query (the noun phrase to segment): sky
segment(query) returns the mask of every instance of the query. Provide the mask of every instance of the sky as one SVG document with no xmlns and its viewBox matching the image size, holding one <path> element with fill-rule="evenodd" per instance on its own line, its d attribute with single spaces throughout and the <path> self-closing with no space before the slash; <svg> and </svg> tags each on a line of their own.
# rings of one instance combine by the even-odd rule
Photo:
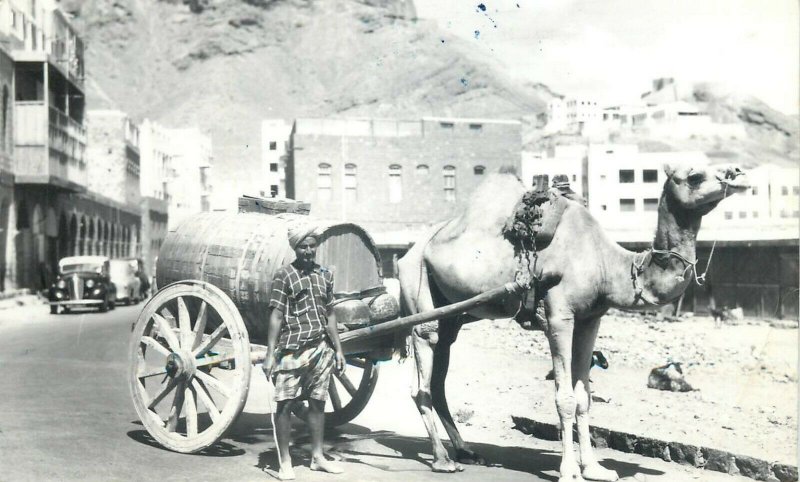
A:
<svg viewBox="0 0 800 482">
<path fill-rule="evenodd" d="M 652 79 L 665 76 L 688 82 L 701 81 L 720 82 L 737 92 L 754 95 L 785 114 L 797 114 L 800 71 L 800 15 L 796 0 L 415 0 L 418 17 L 436 21 L 444 31 L 467 40 L 507 67 L 513 76 L 545 84 L 557 92 L 569 96 L 590 96 L 602 104 L 633 102 L 650 89 Z"/>
</svg>

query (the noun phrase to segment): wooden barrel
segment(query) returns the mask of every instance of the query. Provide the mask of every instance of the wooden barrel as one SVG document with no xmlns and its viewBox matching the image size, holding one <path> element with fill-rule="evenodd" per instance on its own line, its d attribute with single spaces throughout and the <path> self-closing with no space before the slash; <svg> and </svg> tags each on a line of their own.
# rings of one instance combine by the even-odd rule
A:
<svg viewBox="0 0 800 482">
<path fill-rule="evenodd" d="M 252 342 L 266 344 L 268 301 L 274 274 L 279 268 L 293 261 L 295 256 L 288 242 L 287 232 L 293 223 L 316 223 L 321 233 L 316 261 L 334 273 L 334 291 L 337 296 L 353 296 L 382 286 L 380 257 L 377 248 L 368 233 L 357 225 L 348 223 L 336 224 L 318 222 L 308 216 L 293 214 L 270 215 L 254 213 L 217 213 L 200 213 L 187 219 L 167 235 L 160 250 L 156 270 L 157 283 L 160 288 L 172 282 L 192 279 L 206 281 L 223 290 L 232 300 L 242 315 Z"/>
</svg>

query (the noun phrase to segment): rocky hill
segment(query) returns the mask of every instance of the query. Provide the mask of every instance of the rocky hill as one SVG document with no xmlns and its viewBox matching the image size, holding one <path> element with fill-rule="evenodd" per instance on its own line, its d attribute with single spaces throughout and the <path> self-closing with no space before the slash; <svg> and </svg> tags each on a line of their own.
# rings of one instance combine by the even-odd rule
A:
<svg viewBox="0 0 800 482">
<path fill-rule="evenodd" d="M 246 179 L 259 160 L 259 124 L 262 119 L 338 115 L 418 118 L 423 115 L 515 118 L 541 112 L 552 94 L 545 86 L 534 84 L 521 85 L 511 82 L 492 58 L 474 51 L 464 42 L 439 31 L 432 22 L 415 19 L 412 1 L 408 0 L 65 0 L 61 6 L 73 13 L 76 26 L 84 33 L 87 46 L 89 109 L 116 106 L 140 118 L 149 117 L 168 125 L 198 125 L 212 136 L 215 154 L 215 183 L 223 190 L 252 192 L 256 186 L 233 185 L 237 180 Z"/>
</svg>

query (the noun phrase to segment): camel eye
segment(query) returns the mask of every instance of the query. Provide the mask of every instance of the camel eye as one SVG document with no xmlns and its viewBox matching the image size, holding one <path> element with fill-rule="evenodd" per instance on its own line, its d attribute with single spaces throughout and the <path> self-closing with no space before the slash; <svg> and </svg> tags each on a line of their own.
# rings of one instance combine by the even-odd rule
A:
<svg viewBox="0 0 800 482">
<path fill-rule="evenodd" d="M 704 175 L 701 173 L 693 173 L 687 177 L 688 182 L 693 185 L 696 185 L 702 183 L 704 179 Z"/>
</svg>

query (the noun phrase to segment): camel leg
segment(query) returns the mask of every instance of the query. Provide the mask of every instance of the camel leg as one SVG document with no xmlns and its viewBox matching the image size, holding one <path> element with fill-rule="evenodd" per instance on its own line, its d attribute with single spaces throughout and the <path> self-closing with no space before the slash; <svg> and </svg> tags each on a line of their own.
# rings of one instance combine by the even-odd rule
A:
<svg viewBox="0 0 800 482">
<path fill-rule="evenodd" d="M 576 398 L 573 390 L 572 375 L 572 348 L 574 321 L 574 316 L 564 299 L 563 295 L 556 289 L 551 289 L 545 299 L 545 304 L 547 319 L 545 323 L 545 332 L 549 342 L 555 377 L 556 399 L 556 406 L 561 425 L 562 456 L 559 482 L 572 482 L 583 481 L 580 470 L 576 460 L 573 444 L 573 425 L 576 413 Z"/>
<path fill-rule="evenodd" d="M 582 475 L 585 479 L 608 482 L 619 480 L 616 472 L 604 468 L 598 463 L 591 445 L 591 439 L 589 429 L 589 412 L 591 404 L 591 392 L 589 376 L 592 354 L 600 322 L 600 318 L 576 323 L 573 339 L 572 360 L 572 373 L 576 403 L 576 416 Z"/>
<path fill-rule="evenodd" d="M 485 460 L 478 454 L 471 450 L 462 438 L 451 416 L 446 397 L 445 383 L 449 367 L 451 345 L 455 342 L 463 322 L 453 319 L 440 320 L 439 329 L 439 339 L 434 350 L 433 359 L 433 366 L 431 384 L 431 392 L 433 405 L 454 447 L 456 462 L 468 464 L 485 464 Z"/>
<path fill-rule="evenodd" d="M 438 335 L 434 330 L 425 331 L 415 328 L 412 337 L 412 344 L 414 352 L 416 375 L 414 386 L 412 390 L 412 396 L 421 415 L 430 439 L 434 457 L 432 468 L 434 472 L 454 472 L 462 468 L 451 460 L 439 437 L 433 412 L 431 389 L 431 382 L 433 374 L 434 360 L 434 348 L 438 341 Z"/>
</svg>

